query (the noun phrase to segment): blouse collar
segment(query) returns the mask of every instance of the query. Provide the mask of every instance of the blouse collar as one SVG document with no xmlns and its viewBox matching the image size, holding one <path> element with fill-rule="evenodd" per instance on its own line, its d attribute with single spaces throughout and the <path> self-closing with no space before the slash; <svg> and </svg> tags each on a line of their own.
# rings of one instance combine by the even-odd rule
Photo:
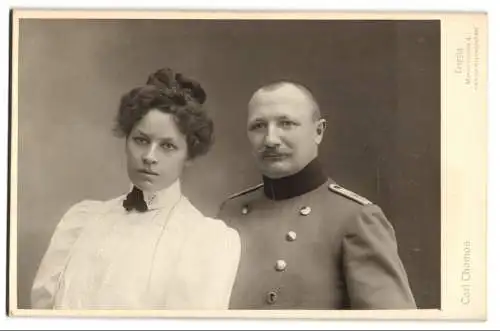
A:
<svg viewBox="0 0 500 331">
<path fill-rule="evenodd" d="M 171 207 L 180 199 L 181 195 L 181 187 L 180 182 L 181 181 L 177 180 L 168 187 L 161 190 L 152 192 L 148 191 L 143 191 L 144 200 L 149 210 L 155 210 L 167 207 Z M 131 184 L 129 192 L 133 189 L 134 185 Z"/>
</svg>

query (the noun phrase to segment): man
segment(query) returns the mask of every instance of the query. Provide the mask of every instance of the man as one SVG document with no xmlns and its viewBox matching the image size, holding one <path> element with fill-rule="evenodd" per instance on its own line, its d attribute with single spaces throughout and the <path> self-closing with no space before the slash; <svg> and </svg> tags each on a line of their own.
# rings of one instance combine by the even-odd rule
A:
<svg viewBox="0 0 500 331">
<path fill-rule="evenodd" d="M 242 256 L 230 303 L 230 309 L 415 309 L 415 303 L 404 268 L 398 255 L 394 230 L 379 207 L 362 197 L 338 185 L 324 174 L 317 159 L 318 151 L 327 124 L 321 117 L 318 105 L 311 94 L 305 87 L 288 82 L 281 82 L 260 88 L 252 97 L 249 103 L 248 122 L 248 135 L 259 168 L 263 175 L 263 184 L 234 195 L 224 202 L 218 216 L 240 232 L 242 243 Z"/>
</svg>

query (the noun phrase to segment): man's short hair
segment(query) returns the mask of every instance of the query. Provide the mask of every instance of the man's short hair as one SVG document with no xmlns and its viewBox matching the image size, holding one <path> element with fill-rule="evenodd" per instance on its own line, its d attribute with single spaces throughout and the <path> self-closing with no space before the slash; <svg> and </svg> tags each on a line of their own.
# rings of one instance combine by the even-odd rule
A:
<svg viewBox="0 0 500 331">
<path fill-rule="evenodd" d="M 312 112 L 313 120 L 317 120 L 321 119 L 321 114 L 319 106 L 316 100 L 310 90 L 303 85 L 292 81 L 280 80 L 282 81 L 277 81 L 263 86 L 256 91 L 252 97 L 252 99 L 260 92 L 272 92 L 281 88 L 289 86 L 297 89 L 307 98 L 310 103 L 312 108 Z"/>
</svg>

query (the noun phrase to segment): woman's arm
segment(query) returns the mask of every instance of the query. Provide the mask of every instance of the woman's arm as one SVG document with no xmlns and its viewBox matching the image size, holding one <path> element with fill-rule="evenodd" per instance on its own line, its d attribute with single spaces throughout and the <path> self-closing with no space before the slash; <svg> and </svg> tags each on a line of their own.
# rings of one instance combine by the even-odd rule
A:
<svg viewBox="0 0 500 331">
<path fill-rule="evenodd" d="M 54 298 L 57 291 L 58 285 L 71 252 L 72 247 L 78 238 L 82 230 L 89 213 L 97 202 L 93 201 L 83 201 L 74 205 L 66 212 L 57 226 L 52 237 L 47 250 L 43 257 L 34 280 L 31 293 L 31 304 L 33 309 L 53 309 L 54 305 Z"/>
</svg>

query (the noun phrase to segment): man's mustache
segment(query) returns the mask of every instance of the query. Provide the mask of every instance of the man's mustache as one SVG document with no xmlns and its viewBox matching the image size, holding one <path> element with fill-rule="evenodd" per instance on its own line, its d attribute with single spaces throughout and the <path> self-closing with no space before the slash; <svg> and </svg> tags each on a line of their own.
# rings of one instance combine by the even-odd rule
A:
<svg viewBox="0 0 500 331">
<path fill-rule="evenodd" d="M 273 148 L 265 148 L 258 151 L 258 152 L 261 157 L 272 157 L 287 156 L 291 154 L 287 151 L 285 151 Z"/>
</svg>

